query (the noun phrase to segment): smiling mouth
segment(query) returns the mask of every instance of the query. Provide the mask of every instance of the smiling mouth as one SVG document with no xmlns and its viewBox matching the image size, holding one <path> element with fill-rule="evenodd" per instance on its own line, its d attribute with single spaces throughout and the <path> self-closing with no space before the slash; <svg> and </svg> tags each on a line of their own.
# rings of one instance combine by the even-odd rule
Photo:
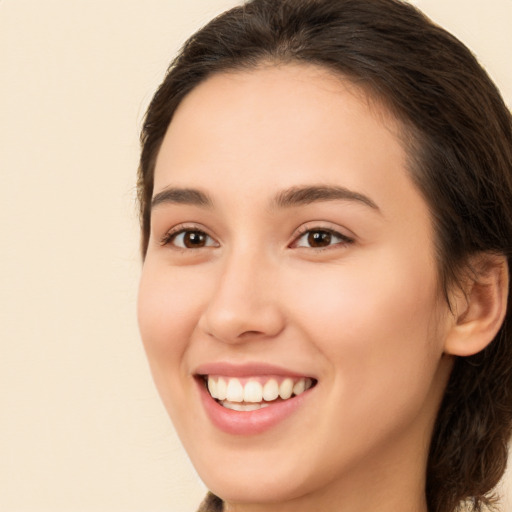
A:
<svg viewBox="0 0 512 512">
<path fill-rule="evenodd" d="M 200 375 L 211 397 L 218 403 L 225 408 L 237 411 L 253 411 L 267 407 L 275 403 L 283 402 L 301 394 L 316 385 L 317 380 L 307 377 L 267 377 L 263 376 L 238 378 L 234 377 L 207 375 Z"/>
</svg>

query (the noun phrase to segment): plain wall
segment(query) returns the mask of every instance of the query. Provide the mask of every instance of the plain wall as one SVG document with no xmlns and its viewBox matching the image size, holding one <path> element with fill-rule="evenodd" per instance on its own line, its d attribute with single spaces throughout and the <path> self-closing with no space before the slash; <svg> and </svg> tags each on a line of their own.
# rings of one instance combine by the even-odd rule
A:
<svg viewBox="0 0 512 512">
<path fill-rule="evenodd" d="M 233 2 L 229 0 L 0 0 L 0 227 L 2 237 L 0 259 L 0 510 L 14 512 L 193 511 L 205 493 L 178 441 L 154 389 L 138 335 L 135 312 L 138 275 L 140 270 L 135 195 L 135 175 L 138 157 L 138 134 L 143 113 L 173 54 L 190 33 Z M 509 64 L 512 45 L 512 0 L 417 0 L 417 4 L 434 19 L 451 30 L 471 47 L 501 88 L 508 104 L 512 106 L 512 68 Z M 504 485 L 512 487 L 510 475 Z"/>
</svg>

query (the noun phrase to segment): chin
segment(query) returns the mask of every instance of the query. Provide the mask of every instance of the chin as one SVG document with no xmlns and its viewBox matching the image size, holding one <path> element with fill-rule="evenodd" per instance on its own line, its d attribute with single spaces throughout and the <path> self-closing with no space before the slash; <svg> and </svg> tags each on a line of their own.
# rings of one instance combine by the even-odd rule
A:
<svg viewBox="0 0 512 512">
<path fill-rule="evenodd" d="M 195 446 L 202 446 L 206 449 L 199 451 L 186 447 L 194 467 L 208 489 L 225 501 L 232 503 L 281 503 L 296 499 L 314 492 L 333 479 L 334 471 L 330 470 L 313 451 L 304 450 L 304 437 L 301 437 L 302 450 L 294 443 L 276 439 L 270 440 L 266 443 L 255 443 L 251 446 L 244 446 L 244 439 L 230 440 L 234 446 L 230 447 L 209 444 L 205 441 Z"/>
<path fill-rule="evenodd" d="M 302 496 L 309 492 L 302 477 L 297 478 L 297 472 L 292 467 L 285 473 L 272 471 L 268 466 L 264 469 L 249 470 L 235 474 L 221 474 L 222 470 L 217 465 L 216 474 L 211 471 L 205 472 L 203 480 L 206 486 L 216 495 L 229 503 L 282 503 Z"/>
</svg>

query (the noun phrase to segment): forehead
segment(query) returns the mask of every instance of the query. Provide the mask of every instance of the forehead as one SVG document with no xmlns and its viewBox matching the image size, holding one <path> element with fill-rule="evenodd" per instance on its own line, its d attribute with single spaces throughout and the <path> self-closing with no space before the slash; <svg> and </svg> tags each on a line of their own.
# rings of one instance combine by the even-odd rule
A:
<svg viewBox="0 0 512 512">
<path fill-rule="evenodd" d="M 257 68 L 246 70 L 237 70 L 215 74 L 197 86 L 185 97 L 176 110 L 168 131 L 174 133 L 174 128 L 178 123 L 180 131 L 191 127 L 194 131 L 202 125 L 216 124 L 219 129 L 235 127 L 240 139 L 247 133 L 244 129 L 249 129 L 254 134 L 256 128 L 263 128 L 267 133 L 280 132 L 280 142 L 285 143 L 285 134 L 302 130 L 302 135 L 312 135 L 323 124 L 325 129 L 338 128 L 335 124 L 340 121 L 346 124 L 358 117 L 361 124 L 368 121 L 388 130 L 392 137 L 401 137 L 402 123 L 367 89 L 354 84 L 353 80 L 318 65 L 290 63 L 261 63 Z"/>
<path fill-rule="evenodd" d="M 407 156 L 399 136 L 401 125 L 385 107 L 351 82 L 320 67 L 309 65 L 264 65 L 253 70 L 216 74 L 192 90 L 178 108 L 168 129 L 157 159 L 155 178 L 155 193 L 168 185 L 185 186 L 199 183 L 204 186 L 218 186 L 220 180 L 243 190 L 250 185 L 256 187 L 258 180 L 275 188 L 289 187 L 301 181 L 327 183 L 334 179 L 344 181 L 341 185 L 349 187 L 390 189 L 399 193 L 400 186 L 412 184 L 406 169 Z"/>
</svg>

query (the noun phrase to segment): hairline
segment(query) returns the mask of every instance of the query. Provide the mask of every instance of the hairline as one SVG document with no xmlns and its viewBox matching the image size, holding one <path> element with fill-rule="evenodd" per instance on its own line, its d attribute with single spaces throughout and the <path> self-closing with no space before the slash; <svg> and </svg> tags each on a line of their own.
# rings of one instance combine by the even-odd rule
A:
<svg viewBox="0 0 512 512">
<path fill-rule="evenodd" d="M 282 54 L 264 54 L 252 59 L 248 58 L 238 62 L 224 63 L 214 70 L 209 71 L 179 98 L 170 118 L 165 130 L 159 139 L 155 141 L 155 147 L 148 170 L 151 177 L 153 188 L 147 200 L 144 200 L 144 210 L 141 214 L 150 216 L 154 191 L 154 180 L 157 161 L 163 141 L 176 113 L 188 95 L 198 87 L 217 75 L 234 75 L 248 73 L 270 66 L 277 67 L 289 65 L 316 69 L 343 85 L 350 85 L 349 91 L 357 95 L 360 100 L 365 101 L 371 111 L 400 143 L 406 156 L 405 167 L 413 184 L 425 202 L 429 213 L 434 236 L 432 241 L 434 246 L 438 276 L 438 284 L 449 303 L 448 290 L 450 284 L 445 273 L 442 245 L 439 235 L 439 226 L 435 216 L 433 206 L 426 196 L 418 178 L 421 174 L 421 159 L 420 155 L 425 145 L 426 135 L 394 105 L 391 96 L 366 81 L 360 77 L 351 75 L 327 63 L 316 60 L 302 60 L 292 55 Z M 143 260 L 146 254 L 149 240 L 150 219 L 147 228 L 147 232 L 143 232 L 145 243 L 143 247 Z"/>
</svg>

